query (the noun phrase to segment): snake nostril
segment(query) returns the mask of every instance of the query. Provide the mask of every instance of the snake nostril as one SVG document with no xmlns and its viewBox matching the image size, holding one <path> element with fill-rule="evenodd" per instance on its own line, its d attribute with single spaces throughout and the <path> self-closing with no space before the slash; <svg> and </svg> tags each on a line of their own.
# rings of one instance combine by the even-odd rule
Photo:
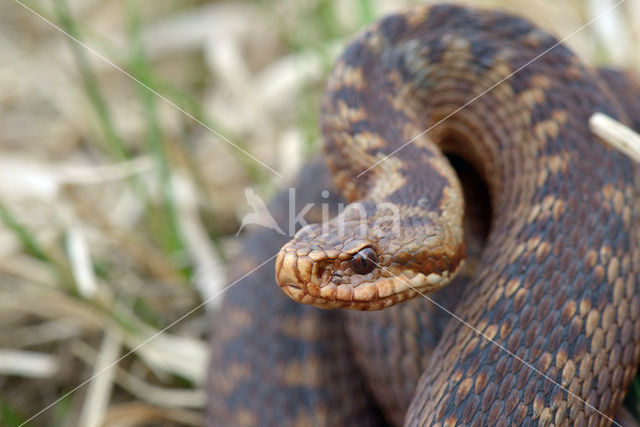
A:
<svg viewBox="0 0 640 427">
<path fill-rule="evenodd" d="M 355 254 L 351 259 L 351 266 L 354 272 L 361 275 L 366 274 L 372 271 L 376 267 L 377 263 L 377 256 L 374 250 L 370 247 L 365 247 Z"/>
</svg>

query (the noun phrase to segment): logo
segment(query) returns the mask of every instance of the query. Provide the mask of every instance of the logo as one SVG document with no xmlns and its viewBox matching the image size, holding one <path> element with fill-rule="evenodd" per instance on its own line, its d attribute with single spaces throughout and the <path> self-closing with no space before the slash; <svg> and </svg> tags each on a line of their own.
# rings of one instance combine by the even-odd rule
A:
<svg viewBox="0 0 640 427">
<path fill-rule="evenodd" d="M 277 223 L 269 211 L 264 201 L 250 188 L 245 188 L 245 198 L 247 203 L 253 210 L 253 212 L 247 214 L 242 218 L 240 227 L 237 232 L 236 236 L 248 225 L 259 225 L 273 230 L 283 235 L 286 234 Z"/>
<path fill-rule="evenodd" d="M 392 233 L 399 234 L 400 214 L 398 206 L 386 202 L 378 203 L 373 206 L 369 204 L 367 209 L 361 204 L 357 202 L 349 204 L 337 203 L 337 216 L 330 216 L 331 207 L 329 203 L 321 203 L 322 222 L 323 230 L 329 231 L 328 225 L 333 220 L 334 227 L 333 231 L 340 235 L 353 234 L 354 228 L 358 229 L 357 234 L 364 236 L 370 232 L 379 233 Z M 288 225 L 287 232 L 281 228 L 263 200 L 252 188 L 245 188 L 245 198 L 247 203 L 253 210 L 242 218 L 240 227 L 236 233 L 237 237 L 243 229 L 251 225 L 258 225 L 273 230 L 282 235 L 294 236 L 297 229 L 309 225 L 304 217 L 316 204 L 307 202 L 300 211 L 296 213 L 296 188 L 289 188 Z M 330 192 L 325 190 L 321 192 L 322 199 L 329 199 Z"/>
</svg>

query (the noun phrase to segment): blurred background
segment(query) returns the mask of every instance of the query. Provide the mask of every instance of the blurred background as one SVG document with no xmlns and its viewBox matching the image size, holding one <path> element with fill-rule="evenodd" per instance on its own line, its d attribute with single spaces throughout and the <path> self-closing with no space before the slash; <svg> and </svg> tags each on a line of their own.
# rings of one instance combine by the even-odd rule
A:
<svg viewBox="0 0 640 427">
<path fill-rule="evenodd" d="M 249 211 L 243 190 L 250 186 L 265 200 L 285 184 L 319 147 L 318 104 L 324 78 L 341 48 L 357 30 L 383 14 L 415 2 L 410 1 L 338 0 L 191 1 L 165 0 L 11 0 L 0 3 L 0 426 L 18 426 L 57 401 L 27 424 L 52 426 L 202 425 L 210 314 L 221 304 L 226 262 L 239 254 L 236 235 L 241 217 Z M 566 41 L 587 63 L 640 70 L 640 0 L 628 0 Z M 616 3 L 608 0 L 467 1 L 468 4 L 499 7 L 522 14 L 563 39 Z M 640 383 L 637 378 L 627 404 L 637 411 L 640 406 Z"/>
</svg>

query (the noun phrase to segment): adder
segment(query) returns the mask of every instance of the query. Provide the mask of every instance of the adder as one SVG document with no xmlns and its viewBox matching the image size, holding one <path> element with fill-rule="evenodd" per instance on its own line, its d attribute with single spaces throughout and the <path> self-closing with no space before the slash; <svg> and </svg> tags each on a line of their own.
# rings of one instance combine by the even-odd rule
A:
<svg viewBox="0 0 640 427">
<path fill-rule="evenodd" d="M 326 159 L 335 184 L 350 205 L 327 224 L 306 226 L 278 251 L 275 272 L 279 286 L 293 300 L 322 307 L 382 311 L 370 313 L 322 311 L 282 298 L 269 275 L 249 276 L 231 289 L 213 328 L 208 416 L 213 425 L 321 425 L 386 423 L 412 425 L 608 425 L 619 407 L 640 363 L 640 194 L 640 169 L 625 156 L 599 141 L 587 128 L 590 115 L 599 111 L 640 129 L 640 84 L 633 76 L 610 70 L 592 70 L 550 35 L 522 19 L 505 13 L 451 5 L 420 6 L 378 21 L 351 42 L 336 64 L 326 86 L 321 119 Z M 238 262 L 239 270 L 248 271 L 254 254 L 262 249 L 264 259 L 275 253 L 280 242 L 255 232 L 249 249 Z M 309 188 L 323 181 L 303 176 Z M 317 165 L 304 172 L 323 173 Z"/>
</svg>

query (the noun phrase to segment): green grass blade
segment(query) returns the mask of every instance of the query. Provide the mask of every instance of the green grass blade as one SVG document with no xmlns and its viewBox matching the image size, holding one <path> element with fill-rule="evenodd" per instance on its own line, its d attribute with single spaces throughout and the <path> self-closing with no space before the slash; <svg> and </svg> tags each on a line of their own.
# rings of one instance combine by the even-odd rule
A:
<svg viewBox="0 0 640 427">
<path fill-rule="evenodd" d="M 124 142 L 120 137 L 114 125 L 106 100 L 102 93 L 97 77 L 90 64 L 85 48 L 70 38 L 68 38 L 69 45 L 77 65 L 84 88 L 92 107 L 96 113 L 97 117 L 99 123 L 110 150 L 120 161 L 129 158 Z M 81 35 L 77 25 L 70 11 L 66 0 L 55 0 L 55 9 L 59 23 L 62 29 L 77 40 L 81 40 Z"/>
<path fill-rule="evenodd" d="M 183 246 L 177 213 L 176 200 L 171 181 L 171 169 L 166 142 L 158 117 L 156 95 L 147 89 L 156 87 L 152 70 L 144 52 L 141 37 L 141 22 L 139 4 L 136 0 L 127 0 L 126 5 L 127 31 L 130 44 L 130 50 L 129 61 L 132 75 L 144 85 L 136 85 L 139 99 L 142 106 L 146 128 L 146 138 L 148 149 L 155 159 L 157 173 L 163 197 L 163 203 L 162 208 L 166 214 L 162 216 L 167 220 L 165 224 L 160 224 L 164 229 L 165 240 L 160 243 L 170 252 L 183 250 Z"/>
</svg>

